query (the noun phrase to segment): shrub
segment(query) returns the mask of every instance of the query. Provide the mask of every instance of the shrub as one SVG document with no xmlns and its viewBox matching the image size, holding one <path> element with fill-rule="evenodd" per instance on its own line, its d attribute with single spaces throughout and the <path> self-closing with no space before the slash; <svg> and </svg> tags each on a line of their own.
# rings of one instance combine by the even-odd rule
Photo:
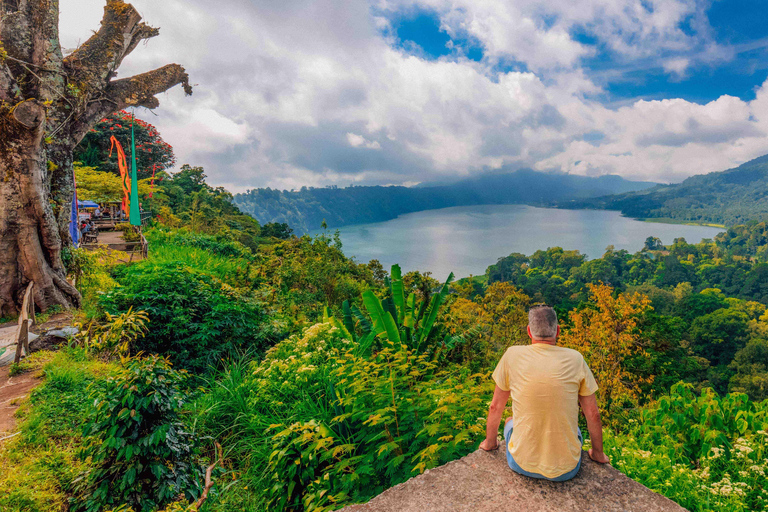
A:
<svg viewBox="0 0 768 512">
<path fill-rule="evenodd" d="M 277 339 L 279 332 L 269 321 L 263 305 L 251 296 L 231 287 L 212 275 L 178 262 L 156 262 L 149 260 L 127 267 L 121 267 L 115 274 L 122 286 L 102 296 L 101 303 L 108 313 L 117 315 L 131 308 L 145 310 L 153 327 L 146 336 L 136 341 L 134 350 L 167 355 L 176 366 L 200 373 L 205 372 L 227 355 L 243 350 L 263 351 Z"/>
<path fill-rule="evenodd" d="M 134 242 L 139 240 L 140 236 L 134 227 L 134 226 L 126 222 L 115 224 L 115 229 L 123 232 L 123 239 L 127 242 Z"/>
<path fill-rule="evenodd" d="M 751 511 L 768 510 L 768 458 L 768 402 L 757 403 L 749 401 L 745 394 L 735 393 L 720 397 L 711 389 L 705 389 L 699 397 L 695 394 L 691 385 L 679 383 L 672 387 L 670 394 L 659 399 L 657 403 L 643 409 L 637 420 L 630 420 L 626 433 L 606 438 L 606 449 L 615 467 L 651 489 L 663 494 L 692 511 L 726 510 L 731 511 Z"/>
<path fill-rule="evenodd" d="M 106 324 L 100 325 L 92 320 L 85 329 L 79 324 L 80 330 L 76 337 L 90 353 L 100 353 L 108 358 L 115 355 L 128 356 L 131 343 L 140 338 L 144 337 L 148 331 L 147 327 L 148 317 L 144 311 L 133 311 L 130 307 L 127 312 L 116 316 L 106 313 Z"/>
<path fill-rule="evenodd" d="M 251 364 L 251 374 L 203 401 L 212 405 L 202 420 L 207 429 L 214 425 L 220 430 L 209 432 L 216 437 L 223 436 L 245 471 L 244 482 L 248 488 L 262 490 L 262 508 L 270 510 L 323 510 L 366 499 L 425 470 L 471 452 L 484 432 L 484 417 L 493 387 L 487 374 L 469 375 L 469 371 L 453 366 L 441 369 L 425 355 L 388 343 L 378 353 L 371 355 L 357 343 L 346 338 L 342 330 L 327 324 L 318 324 L 270 349 L 262 362 Z"/>
<path fill-rule="evenodd" d="M 89 316 L 98 316 L 98 312 L 94 309 L 101 294 L 117 286 L 117 282 L 110 276 L 110 270 L 118 263 L 117 251 L 108 251 L 102 248 L 96 250 L 76 249 L 66 247 L 62 252 L 62 258 L 67 269 L 67 273 L 75 279 L 76 285 L 83 297 L 83 307 L 90 312 Z"/>
<path fill-rule="evenodd" d="M 138 511 L 152 511 L 171 503 L 182 493 L 191 499 L 198 495 L 201 487 L 202 468 L 194 462 L 196 449 L 192 438 L 180 421 L 179 412 L 184 401 L 180 389 L 185 377 L 184 373 L 172 370 L 167 360 L 156 355 L 145 358 L 130 358 L 119 376 L 108 379 L 103 393 L 96 394 L 96 411 L 87 419 L 84 429 L 86 437 L 81 457 L 90 460 L 94 467 L 85 473 L 76 488 L 75 509 L 91 512 L 101 511 L 106 507 L 128 504 Z"/>
<path fill-rule="evenodd" d="M 65 348 L 58 352 L 38 351 L 23 360 L 29 370 L 36 371 L 42 367 L 44 376 L 42 383 L 31 392 L 29 397 L 16 414 L 19 421 L 18 427 L 20 434 L 0 443 L 0 509 L 4 512 L 56 512 L 67 509 L 67 502 L 72 483 L 88 466 L 86 462 L 77 457 L 76 452 L 81 442 L 82 421 L 93 408 L 93 400 L 86 389 L 92 384 L 94 388 L 98 385 L 100 375 L 110 374 L 114 367 L 105 363 L 88 359 L 81 348 Z"/>
</svg>

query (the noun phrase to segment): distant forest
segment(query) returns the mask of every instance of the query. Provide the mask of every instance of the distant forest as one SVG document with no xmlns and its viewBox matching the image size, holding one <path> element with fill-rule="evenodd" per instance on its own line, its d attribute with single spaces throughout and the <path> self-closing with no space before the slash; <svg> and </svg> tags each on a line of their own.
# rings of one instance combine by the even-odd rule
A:
<svg viewBox="0 0 768 512">
<path fill-rule="evenodd" d="M 234 196 L 234 202 L 243 211 L 253 216 L 262 224 L 273 222 L 289 224 L 298 235 L 320 228 L 324 221 L 330 229 L 346 225 L 385 221 L 407 213 L 456 206 L 490 204 L 510 204 L 549 205 L 559 201 L 583 199 L 651 188 L 653 183 L 628 181 L 618 176 L 605 176 L 594 178 L 558 173 L 519 170 L 511 173 L 489 174 L 464 180 L 450 185 L 413 187 L 391 186 L 365 186 L 314 188 L 303 187 L 298 191 L 283 191 L 267 188 L 255 189 Z"/>
<path fill-rule="evenodd" d="M 562 201 L 559 206 L 569 208 L 593 208 L 619 210 L 626 216 L 644 219 L 670 219 L 683 222 L 712 223 L 730 226 L 744 223 L 750 220 L 768 221 L 768 155 L 766 155 L 725 171 L 693 176 L 676 185 L 660 185 L 650 189 L 594 199 Z"/>
</svg>

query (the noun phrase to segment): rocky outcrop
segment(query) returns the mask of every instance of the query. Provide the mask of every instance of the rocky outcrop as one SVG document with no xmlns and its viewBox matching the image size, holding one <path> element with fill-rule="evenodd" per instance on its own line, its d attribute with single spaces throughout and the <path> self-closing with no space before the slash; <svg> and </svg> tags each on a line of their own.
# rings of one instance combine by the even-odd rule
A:
<svg viewBox="0 0 768 512">
<path fill-rule="evenodd" d="M 533 479 L 517 474 L 508 468 L 503 448 L 492 452 L 476 451 L 463 458 L 428 471 L 386 491 L 365 504 L 346 507 L 343 512 L 504 512 L 508 511 L 535 512 L 565 511 L 578 512 L 684 512 L 682 507 L 627 477 L 609 465 L 600 465 L 590 460 L 585 451 L 582 455 L 582 466 L 578 476 L 567 482 L 557 483 Z"/>
</svg>

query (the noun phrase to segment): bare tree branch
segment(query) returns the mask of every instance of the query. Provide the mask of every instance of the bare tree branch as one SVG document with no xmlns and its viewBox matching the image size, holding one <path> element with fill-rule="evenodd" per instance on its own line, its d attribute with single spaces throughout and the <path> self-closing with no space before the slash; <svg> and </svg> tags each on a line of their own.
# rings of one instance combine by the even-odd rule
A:
<svg viewBox="0 0 768 512">
<path fill-rule="evenodd" d="M 205 476 L 205 484 L 203 492 L 201 496 L 193 506 L 194 510 L 199 510 L 207 499 L 209 492 L 213 485 L 212 472 L 218 463 L 223 463 L 222 447 L 217 441 L 215 444 L 216 449 L 217 459 L 207 468 Z"/>
<path fill-rule="evenodd" d="M 128 78 L 111 82 L 106 89 L 107 95 L 117 102 L 120 109 L 130 106 L 143 106 L 149 108 L 156 108 L 159 104 L 156 95 L 169 89 L 176 85 L 181 84 L 186 94 L 191 96 L 192 90 L 188 75 L 183 67 L 177 64 L 169 64 L 161 68 Z"/>
<path fill-rule="evenodd" d="M 159 34 L 159 30 L 140 22 L 141 16 L 132 5 L 125 3 L 121 0 L 107 0 L 100 29 L 82 45 L 64 59 L 65 67 L 77 78 L 81 75 L 86 75 L 86 78 L 103 83 L 109 80 L 127 55 L 131 53 L 141 40 L 150 38 Z"/>
<path fill-rule="evenodd" d="M 177 64 L 170 64 L 161 68 L 128 78 L 111 82 L 107 87 L 104 95 L 91 101 L 84 115 L 74 121 L 72 133 L 76 141 L 80 141 L 94 124 L 113 112 L 129 107 L 144 107 L 153 109 L 159 106 L 159 101 L 155 96 L 181 83 L 186 94 L 191 96 L 192 90 L 188 76 L 183 67 Z"/>
</svg>

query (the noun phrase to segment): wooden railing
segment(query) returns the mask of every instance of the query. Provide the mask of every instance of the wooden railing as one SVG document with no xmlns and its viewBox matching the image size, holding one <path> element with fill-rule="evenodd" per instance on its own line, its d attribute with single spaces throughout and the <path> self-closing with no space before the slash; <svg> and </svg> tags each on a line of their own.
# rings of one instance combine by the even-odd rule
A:
<svg viewBox="0 0 768 512">
<path fill-rule="evenodd" d="M 33 295 L 34 283 L 30 282 L 26 290 L 23 301 L 22 308 L 19 317 L 19 324 L 17 332 L 17 343 L 16 352 L 14 360 L 14 365 L 20 362 L 22 347 L 27 357 L 30 353 L 29 344 L 29 329 L 36 321 Z"/>
</svg>

